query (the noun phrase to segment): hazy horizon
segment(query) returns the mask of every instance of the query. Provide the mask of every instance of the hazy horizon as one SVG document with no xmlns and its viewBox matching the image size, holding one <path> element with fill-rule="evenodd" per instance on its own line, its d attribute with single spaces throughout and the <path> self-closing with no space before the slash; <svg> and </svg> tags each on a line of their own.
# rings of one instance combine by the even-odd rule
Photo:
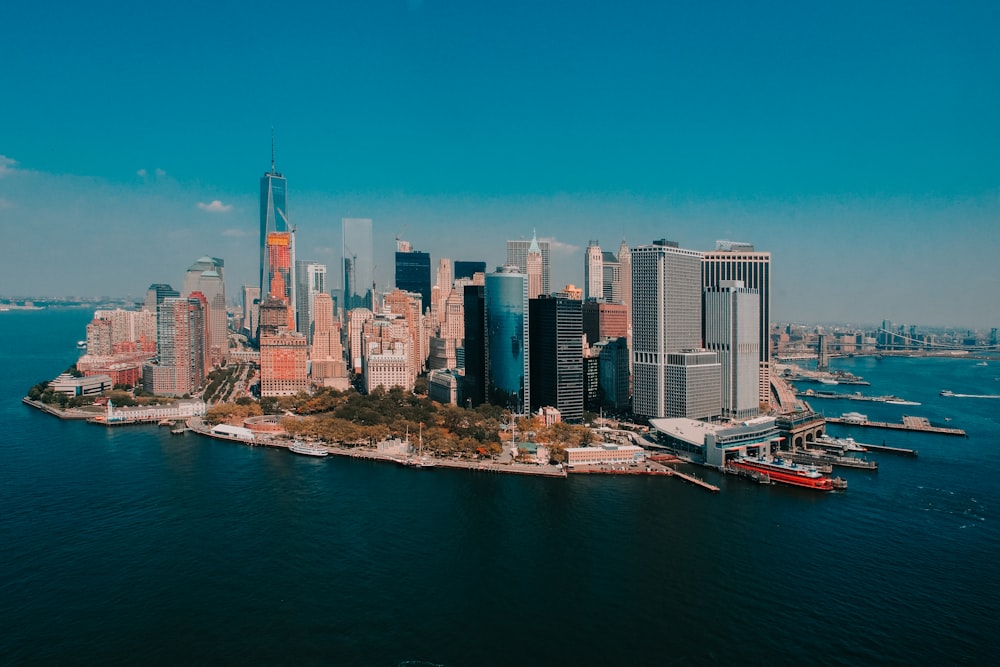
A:
<svg viewBox="0 0 1000 667">
<path fill-rule="evenodd" d="M 288 178 L 288 217 L 297 228 L 297 258 L 327 263 L 331 288 L 340 286 L 340 218 L 372 217 L 379 289 L 390 287 L 396 235 L 433 257 L 485 261 L 489 269 L 505 260 L 505 240 L 537 235 L 552 242 L 552 289 L 582 284 L 584 249 L 592 238 L 614 252 L 623 238 L 632 247 L 664 237 L 695 250 L 712 250 L 717 239 L 743 240 L 772 253 L 774 321 L 906 322 L 930 326 L 991 327 L 1000 324 L 1000 162 L 1000 92 L 1000 48 L 992 34 L 1000 9 L 990 3 L 851 4 L 815 8 L 790 2 L 750 8 L 738 3 L 680 8 L 631 1 L 612 7 L 582 3 L 506 3 L 500 7 L 413 0 L 328 8 L 242 3 L 238 10 L 175 3 L 153 16 L 62 6 L 56 23 L 41 4 L 10 7 L 8 49 L 20 61 L 1 75 L 8 101 L 0 115 L 0 229 L 7 237 L 0 266 L 0 293 L 7 295 L 141 295 L 152 282 L 179 284 L 185 268 L 205 254 L 226 260 L 227 294 L 258 279 L 259 178 L 271 164 L 271 128 L 276 132 L 276 168 Z"/>
</svg>

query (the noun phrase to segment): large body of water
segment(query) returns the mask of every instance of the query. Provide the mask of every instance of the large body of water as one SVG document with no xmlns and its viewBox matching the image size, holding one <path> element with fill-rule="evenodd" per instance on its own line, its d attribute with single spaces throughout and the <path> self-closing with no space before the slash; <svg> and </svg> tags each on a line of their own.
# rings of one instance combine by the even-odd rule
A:
<svg viewBox="0 0 1000 667">
<path fill-rule="evenodd" d="M 1000 400 L 941 398 L 940 389 L 972 394 L 1000 394 L 1000 363 L 980 367 L 968 360 L 908 359 L 848 359 L 838 364 L 871 380 L 871 393 L 893 393 L 924 404 L 919 407 L 816 401 L 829 415 L 853 409 L 896 422 L 906 411 L 967 429 L 970 438 L 830 428 L 869 441 L 920 449 L 918 460 L 878 454 L 879 472 L 847 471 L 848 491 L 823 495 L 793 488 L 760 486 L 698 470 L 723 490 L 713 495 L 675 479 L 584 477 L 555 480 L 443 470 L 421 471 L 333 457 L 314 459 L 143 427 L 109 429 L 51 418 L 18 402 L 30 384 L 53 377 L 73 362 L 89 311 L 0 313 L 0 649 L 0 661 L 14 663 L 178 663 L 399 665 L 426 662 L 443 665 L 884 664 L 986 663 L 997 656 L 1000 580 Z"/>
</svg>

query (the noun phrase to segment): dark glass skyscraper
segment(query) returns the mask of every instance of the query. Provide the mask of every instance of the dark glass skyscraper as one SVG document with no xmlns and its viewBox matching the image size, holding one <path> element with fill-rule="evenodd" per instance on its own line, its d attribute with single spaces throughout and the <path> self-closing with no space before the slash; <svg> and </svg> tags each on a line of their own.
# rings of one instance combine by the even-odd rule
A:
<svg viewBox="0 0 1000 667">
<path fill-rule="evenodd" d="M 395 256 L 395 283 L 397 288 L 404 291 L 421 294 L 422 300 L 421 309 L 425 310 L 431 306 L 431 281 L 430 258 L 429 254 L 425 252 L 413 251 L 404 252 L 396 251 Z"/>
<path fill-rule="evenodd" d="M 465 338 L 463 343 L 465 362 L 465 374 L 463 386 L 464 396 L 473 408 L 485 402 L 485 340 L 484 285 L 466 285 L 463 293 L 464 323 Z"/>
<path fill-rule="evenodd" d="M 529 336 L 531 347 L 530 361 L 531 369 L 531 408 L 533 412 L 543 407 L 552 406 L 559 410 L 563 419 L 569 421 L 582 420 L 584 408 L 581 301 L 543 296 L 529 301 Z"/>
<path fill-rule="evenodd" d="M 466 278 L 471 280 L 476 272 L 486 273 L 486 261 L 466 261 L 458 260 L 453 263 L 454 271 L 454 279 Z"/>
</svg>

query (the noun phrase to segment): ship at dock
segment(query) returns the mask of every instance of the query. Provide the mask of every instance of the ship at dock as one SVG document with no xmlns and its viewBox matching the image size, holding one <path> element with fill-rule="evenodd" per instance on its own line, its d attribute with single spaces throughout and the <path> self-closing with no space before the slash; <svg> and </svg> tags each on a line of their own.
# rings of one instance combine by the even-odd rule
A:
<svg viewBox="0 0 1000 667">
<path fill-rule="evenodd" d="M 833 437 L 827 434 L 822 434 L 815 439 L 815 441 L 807 443 L 812 446 L 829 451 L 833 451 L 842 455 L 848 452 L 865 452 L 868 445 L 857 443 L 851 436 L 841 438 Z"/>
<path fill-rule="evenodd" d="M 818 472 L 815 467 L 801 465 L 778 458 L 768 459 L 761 457 L 738 457 L 729 461 L 727 465 L 727 472 L 749 476 L 761 482 L 779 483 L 822 491 L 832 491 L 835 487 L 835 481 Z M 846 488 L 846 483 L 838 478 L 836 488 Z"/>
<path fill-rule="evenodd" d="M 317 457 L 324 457 L 329 455 L 329 450 L 325 447 L 296 440 L 289 444 L 288 448 L 291 452 L 302 455 Z"/>
</svg>

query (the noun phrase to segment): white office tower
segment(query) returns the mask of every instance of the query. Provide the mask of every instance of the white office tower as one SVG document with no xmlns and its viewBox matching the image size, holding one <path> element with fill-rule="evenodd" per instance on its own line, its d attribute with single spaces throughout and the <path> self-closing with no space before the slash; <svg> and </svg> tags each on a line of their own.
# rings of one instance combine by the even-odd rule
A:
<svg viewBox="0 0 1000 667">
<path fill-rule="evenodd" d="M 296 296 L 296 330 L 307 337 L 308 344 L 312 344 L 315 318 L 314 303 L 316 295 L 326 291 L 327 268 L 325 264 L 312 261 L 299 260 L 295 262 Z"/>
<path fill-rule="evenodd" d="M 591 240 L 588 245 L 585 256 L 584 277 L 584 300 L 593 299 L 602 300 L 604 295 L 603 280 L 603 254 L 601 249 L 596 240 Z"/>
<path fill-rule="evenodd" d="M 678 248 L 676 243 L 660 240 L 651 244 L 637 247 L 631 251 L 632 275 L 633 393 L 633 409 L 637 415 L 649 418 L 668 416 L 668 397 L 671 391 L 667 370 L 668 354 L 701 349 L 701 272 L 702 252 Z"/>
<path fill-rule="evenodd" d="M 769 343 L 771 254 L 767 252 L 756 252 L 752 244 L 728 241 L 717 241 L 715 252 L 704 252 L 703 265 L 703 286 L 707 288 L 720 285 L 722 281 L 741 280 L 745 287 L 757 290 L 759 319 L 758 330 L 758 356 L 759 360 L 758 399 L 759 403 L 770 403 L 770 347 Z"/>
<path fill-rule="evenodd" d="M 745 287 L 742 281 L 722 281 L 718 286 L 706 287 L 704 291 L 704 313 L 705 347 L 717 353 L 721 367 L 722 416 L 736 420 L 743 420 L 756 417 L 759 411 L 759 295 L 757 290 Z"/>
</svg>

